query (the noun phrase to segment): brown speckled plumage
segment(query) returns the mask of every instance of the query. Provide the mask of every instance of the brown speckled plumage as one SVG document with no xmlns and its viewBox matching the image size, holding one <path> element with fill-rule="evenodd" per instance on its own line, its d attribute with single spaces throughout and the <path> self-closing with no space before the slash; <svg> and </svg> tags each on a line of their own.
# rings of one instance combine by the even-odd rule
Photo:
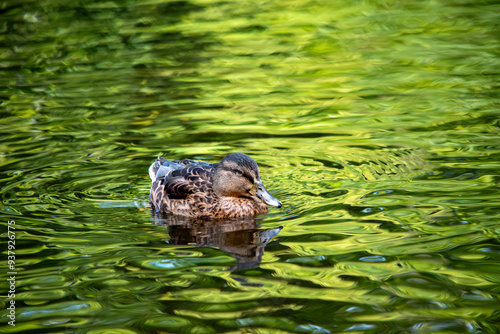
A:
<svg viewBox="0 0 500 334">
<path fill-rule="evenodd" d="M 258 167 L 253 159 L 242 153 L 233 153 L 225 157 L 220 163 L 212 164 L 192 160 L 170 161 L 160 157 L 152 164 L 149 171 L 152 182 L 150 194 L 150 201 L 155 210 L 189 217 L 224 218 L 233 218 L 249 216 L 254 216 L 268 212 L 267 204 L 280 207 L 281 203 L 269 194 L 262 184 Z"/>
</svg>

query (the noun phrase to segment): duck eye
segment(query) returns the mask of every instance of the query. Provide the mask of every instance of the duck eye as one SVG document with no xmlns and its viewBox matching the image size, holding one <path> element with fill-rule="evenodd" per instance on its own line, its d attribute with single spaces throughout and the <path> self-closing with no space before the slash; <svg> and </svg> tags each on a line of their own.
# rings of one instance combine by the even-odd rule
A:
<svg viewBox="0 0 500 334">
<path fill-rule="evenodd" d="M 239 170 L 235 170 L 236 174 L 240 175 L 241 176 L 244 174 L 243 171 Z"/>
</svg>

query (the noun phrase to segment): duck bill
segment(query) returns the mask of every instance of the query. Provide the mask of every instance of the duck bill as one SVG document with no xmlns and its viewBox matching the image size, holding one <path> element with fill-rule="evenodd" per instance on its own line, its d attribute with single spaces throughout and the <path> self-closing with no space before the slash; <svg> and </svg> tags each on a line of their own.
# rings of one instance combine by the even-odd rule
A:
<svg viewBox="0 0 500 334">
<path fill-rule="evenodd" d="M 254 186 L 251 190 L 252 195 L 256 196 L 268 205 L 280 208 L 282 206 L 281 202 L 272 196 L 266 189 L 261 181 L 256 181 L 258 182 L 255 182 Z"/>
</svg>

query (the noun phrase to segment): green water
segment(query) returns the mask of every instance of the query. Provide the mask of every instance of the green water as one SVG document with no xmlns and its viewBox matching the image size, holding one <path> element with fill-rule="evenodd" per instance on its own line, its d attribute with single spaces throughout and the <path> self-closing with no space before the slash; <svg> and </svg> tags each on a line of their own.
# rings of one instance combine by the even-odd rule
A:
<svg viewBox="0 0 500 334">
<path fill-rule="evenodd" d="M 9 333 L 500 333 L 500 71 L 500 5 L 499 1 L 445 0 L 417 1 L 236 1 L 208 0 L 182 1 L 6 1 L 0 3 L 0 166 L 2 258 L 0 265 L 0 332 Z M 146 170 L 158 154 L 171 159 L 188 158 L 215 162 L 233 151 L 249 153 L 258 163 L 265 186 L 284 206 L 254 220 L 208 222 L 153 215 L 148 207 L 150 181 Z M 8 239 L 15 236 L 15 298 L 9 298 Z M 15 300 L 15 326 L 9 325 L 8 306 Z M 8 221 L 15 221 L 15 234 L 8 233 Z"/>
</svg>

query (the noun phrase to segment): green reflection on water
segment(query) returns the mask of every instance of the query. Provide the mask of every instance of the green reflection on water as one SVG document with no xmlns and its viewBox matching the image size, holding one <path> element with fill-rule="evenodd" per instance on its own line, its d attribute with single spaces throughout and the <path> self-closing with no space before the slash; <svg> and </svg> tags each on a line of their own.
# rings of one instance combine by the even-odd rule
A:
<svg viewBox="0 0 500 334">
<path fill-rule="evenodd" d="M 0 312 L 2 332 L 154 333 L 158 331 L 224 333 L 240 331 L 303 333 L 498 332 L 499 236 L 499 73 L 500 65 L 498 31 L 500 7 L 495 1 L 436 1 L 418 2 L 384 1 L 270 1 L 191 1 L 61 2 L 46 0 L 39 2 L 4 1 L 0 15 L 0 173 L 2 236 L 7 236 L 6 221 L 16 220 L 16 328 L 7 325 L 5 295 Z M 262 221 L 212 224 L 153 217 L 147 207 L 149 187 L 147 167 L 159 153 L 170 159 L 189 158 L 215 162 L 231 151 L 244 151 L 258 161 L 266 187 L 285 204 L 282 209 L 273 209 Z M 8 270 L 3 261 L 0 270 L 5 276 Z"/>
</svg>

